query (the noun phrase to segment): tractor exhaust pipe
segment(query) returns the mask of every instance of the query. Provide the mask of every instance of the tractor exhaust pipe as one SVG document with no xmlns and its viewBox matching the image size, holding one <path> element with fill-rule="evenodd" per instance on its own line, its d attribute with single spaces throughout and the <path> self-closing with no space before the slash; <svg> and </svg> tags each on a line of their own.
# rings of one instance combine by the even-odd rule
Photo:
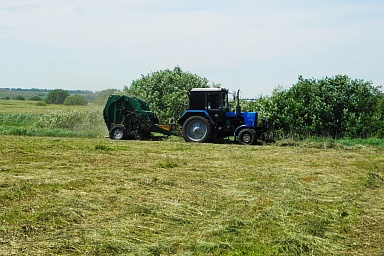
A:
<svg viewBox="0 0 384 256">
<path fill-rule="evenodd" d="M 237 92 L 236 98 L 237 102 L 236 109 L 236 113 L 237 117 L 240 117 L 241 115 L 241 109 L 239 97 L 240 91 L 239 89 Z"/>
</svg>

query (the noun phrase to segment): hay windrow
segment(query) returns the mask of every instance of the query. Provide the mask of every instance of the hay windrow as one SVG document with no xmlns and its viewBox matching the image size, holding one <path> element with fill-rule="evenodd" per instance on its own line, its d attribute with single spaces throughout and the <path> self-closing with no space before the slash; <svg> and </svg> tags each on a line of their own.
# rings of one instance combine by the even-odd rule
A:
<svg viewBox="0 0 384 256">
<path fill-rule="evenodd" d="M 81 254 L 120 255 L 132 254 L 143 255 L 217 255 L 221 254 L 278 255 L 382 255 L 384 251 L 382 243 L 383 237 L 384 152 L 382 148 L 356 147 L 312 147 L 296 145 L 283 147 L 272 145 L 248 147 L 231 144 L 189 144 L 177 140 L 161 141 L 113 141 L 106 139 L 63 138 L 8 136 L 1 136 L 0 181 L 0 254 L 44 254 L 77 255 Z"/>
</svg>

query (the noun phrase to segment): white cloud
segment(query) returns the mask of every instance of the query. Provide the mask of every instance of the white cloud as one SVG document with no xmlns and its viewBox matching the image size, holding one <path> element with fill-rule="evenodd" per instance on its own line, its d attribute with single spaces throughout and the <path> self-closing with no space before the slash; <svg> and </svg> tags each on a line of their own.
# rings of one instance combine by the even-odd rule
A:
<svg viewBox="0 0 384 256">
<path fill-rule="evenodd" d="M 25 4 L 27 5 L 11 5 L 4 7 L 4 10 L 11 12 L 20 12 L 27 11 L 39 8 L 41 6 L 37 5 L 29 5 Z"/>
<path fill-rule="evenodd" d="M 0 2 L 0 50 L 8 59 L 0 60 L 0 67 L 9 74 L 0 78 L 0 87 L 11 85 L 29 87 L 41 85 L 75 86 L 87 89 L 102 89 L 122 86 L 146 73 L 179 65 L 185 70 L 205 76 L 211 81 L 233 89 L 239 88 L 251 96 L 270 93 L 278 84 L 288 86 L 297 81 L 297 75 L 320 78 L 341 73 L 356 78 L 371 80 L 377 85 L 384 84 L 384 75 L 380 69 L 384 61 L 379 57 L 383 55 L 384 36 L 381 30 L 384 24 L 384 4 L 380 1 L 301 1 L 297 0 L 265 1 L 185 1 L 115 0 L 51 1 L 45 0 L 19 1 L 17 6 L 11 0 Z M 14 65 L 8 65 L 10 58 Z"/>
</svg>

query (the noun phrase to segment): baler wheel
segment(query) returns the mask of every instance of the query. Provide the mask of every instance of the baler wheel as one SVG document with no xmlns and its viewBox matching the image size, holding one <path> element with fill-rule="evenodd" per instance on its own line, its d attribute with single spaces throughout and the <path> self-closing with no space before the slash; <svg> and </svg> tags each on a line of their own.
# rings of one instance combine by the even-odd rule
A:
<svg viewBox="0 0 384 256">
<path fill-rule="evenodd" d="M 110 132 L 110 138 L 114 140 L 120 140 L 124 139 L 126 132 L 125 133 L 125 128 L 121 126 L 116 126 L 112 128 Z"/>
</svg>

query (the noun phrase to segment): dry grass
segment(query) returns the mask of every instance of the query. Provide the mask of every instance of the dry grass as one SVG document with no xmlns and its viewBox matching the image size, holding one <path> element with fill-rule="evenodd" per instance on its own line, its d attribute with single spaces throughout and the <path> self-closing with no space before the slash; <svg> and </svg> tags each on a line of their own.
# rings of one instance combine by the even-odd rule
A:
<svg viewBox="0 0 384 256">
<path fill-rule="evenodd" d="M 0 100 L 0 135 L 42 136 L 65 137 L 86 137 L 90 138 L 99 137 L 104 137 L 108 132 L 102 116 L 102 107 L 89 104 L 88 106 L 70 106 L 50 104 L 43 106 L 37 106 L 35 101 Z"/>
<path fill-rule="evenodd" d="M 190 144 L 175 139 L 168 141 L 112 141 L 105 139 L 50 138 L 1 136 L 0 181 L 0 255 L 202 255 L 383 255 L 384 225 L 384 148 L 306 145 L 281 147 L 272 145 L 250 147 L 231 144 Z"/>
</svg>

